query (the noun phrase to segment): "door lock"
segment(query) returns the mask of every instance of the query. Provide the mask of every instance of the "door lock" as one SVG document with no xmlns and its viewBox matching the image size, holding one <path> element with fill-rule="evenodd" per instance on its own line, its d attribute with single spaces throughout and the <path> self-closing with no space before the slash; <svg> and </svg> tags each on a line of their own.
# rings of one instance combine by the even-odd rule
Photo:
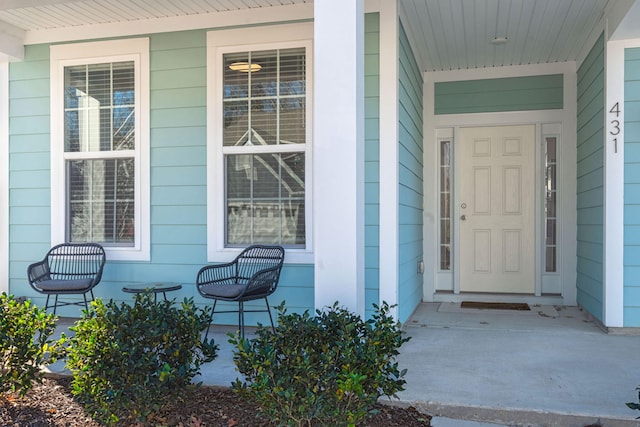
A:
<svg viewBox="0 0 640 427">
<path fill-rule="evenodd" d="M 461 215 L 460 220 L 465 221 L 466 219 L 466 215 Z"/>
</svg>

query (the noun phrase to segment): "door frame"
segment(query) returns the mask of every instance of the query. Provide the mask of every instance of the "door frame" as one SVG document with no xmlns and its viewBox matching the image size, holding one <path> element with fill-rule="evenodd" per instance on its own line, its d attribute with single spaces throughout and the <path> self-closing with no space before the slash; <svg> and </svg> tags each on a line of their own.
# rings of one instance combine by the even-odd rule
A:
<svg viewBox="0 0 640 427">
<path fill-rule="evenodd" d="M 439 137 L 454 137 L 453 163 L 456 163 L 455 138 L 459 128 L 464 127 L 534 124 L 536 128 L 536 181 L 540 186 L 536 192 L 536 291 L 534 296 L 505 295 L 501 294 L 487 296 L 493 300 L 516 300 L 537 303 L 555 303 L 569 305 L 576 304 L 576 163 L 576 78 L 575 63 L 563 63 L 518 67 L 506 67 L 499 69 L 466 70 L 430 73 L 425 73 L 424 96 L 425 115 L 424 120 L 425 149 L 424 154 L 425 209 L 424 214 L 424 246 L 425 260 L 424 301 L 460 301 L 465 297 L 459 293 L 456 262 L 460 258 L 456 248 L 453 249 L 453 263 L 451 272 L 440 272 L 439 267 L 439 219 L 438 214 L 439 192 Z M 508 112 L 434 115 L 434 86 L 436 82 L 539 75 L 546 74 L 564 74 L 563 109 Z M 558 149 L 558 192 L 562 194 L 557 203 L 561 215 L 558 219 L 560 252 L 557 256 L 558 273 L 550 276 L 542 271 L 543 226 L 542 167 L 542 153 L 541 149 L 543 126 L 545 133 L 560 133 L 561 140 Z M 457 239 L 457 221 L 460 215 L 459 210 L 457 183 L 454 179 L 452 201 L 452 238 Z M 543 290 L 543 282 L 551 281 L 557 292 L 548 296 Z"/>
</svg>

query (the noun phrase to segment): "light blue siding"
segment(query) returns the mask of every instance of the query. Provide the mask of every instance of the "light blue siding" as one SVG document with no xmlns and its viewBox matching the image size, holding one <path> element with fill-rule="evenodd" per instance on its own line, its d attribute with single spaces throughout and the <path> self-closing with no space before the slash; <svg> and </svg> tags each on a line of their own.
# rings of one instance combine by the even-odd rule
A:
<svg viewBox="0 0 640 427">
<path fill-rule="evenodd" d="M 423 276 L 417 272 L 418 262 L 423 259 L 423 121 L 423 78 L 411 50 L 404 28 L 400 24 L 399 103 L 399 237 L 398 317 L 401 322 L 405 322 L 423 298 Z"/>
<path fill-rule="evenodd" d="M 439 82 L 435 84 L 434 92 L 435 114 L 450 114 L 536 110 L 563 109 L 563 74 L 551 75 L 488 79 L 451 82 Z"/>
<path fill-rule="evenodd" d="M 625 119 L 624 127 L 625 131 L 624 150 L 625 154 L 624 195 L 625 206 L 624 213 L 624 304 L 623 323 L 625 327 L 640 327 L 640 275 L 638 271 L 640 267 L 640 48 L 625 49 L 625 101 L 624 105 Z M 628 274 L 631 270 L 634 274 Z"/>
<path fill-rule="evenodd" d="M 50 189 L 49 94 L 49 46 L 26 46 L 24 61 L 10 63 L 9 101 L 10 132 L 9 155 L 9 171 L 10 175 L 9 192 L 11 203 L 9 209 L 10 226 L 9 243 L 9 291 L 17 295 L 35 296 L 26 283 L 26 269 L 28 264 L 42 257 L 50 245 Z M 38 200 L 29 199 L 36 194 L 41 195 Z"/>
<path fill-rule="evenodd" d="M 593 47 L 578 71 L 577 130 L 577 296 L 577 302 L 598 319 L 603 321 L 603 222 L 604 212 L 603 208 L 604 162 L 604 48 L 604 39 L 602 35 Z"/>
<path fill-rule="evenodd" d="M 183 289 L 171 295 L 177 298 L 194 297 L 197 303 L 210 304 L 196 293 L 194 282 L 198 269 L 206 263 L 207 244 L 206 98 L 206 29 L 150 35 L 150 140 L 151 262 L 108 261 L 101 284 L 96 290 L 96 297 L 119 300 L 131 300 L 131 295 L 120 292 L 123 286 L 130 283 L 152 281 L 173 281 L 183 284 Z M 17 295 L 26 295 L 42 306 L 44 299 L 27 285 L 25 278 L 27 265 L 43 256 L 50 246 L 50 187 L 49 45 L 26 46 L 25 61 L 10 64 L 10 199 L 10 291 Z M 379 284 L 379 14 L 367 14 L 365 18 L 365 95 L 365 153 L 366 183 L 365 266 L 367 315 L 371 314 L 372 304 L 378 302 Z M 283 270 L 279 288 L 270 300 L 275 305 L 284 300 L 289 311 L 314 310 L 314 265 L 288 265 Z M 215 323 L 232 324 L 237 323 L 237 316 L 230 314 L 217 316 Z M 247 313 L 246 323 L 268 322 L 266 315 Z M 80 312 L 74 307 L 61 310 L 62 315 L 77 316 Z"/>
<path fill-rule="evenodd" d="M 365 171 L 365 317 L 371 317 L 373 310 L 373 304 L 378 304 L 379 300 L 379 186 L 380 181 L 379 172 L 379 25 L 379 13 L 365 14 Z"/>
<path fill-rule="evenodd" d="M 207 262 L 206 147 L 206 30 L 150 35 L 150 130 L 151 262 L 107 262 L 102 283 L 96 290 L 96 297 L 130 300 L 132 295 L 121 292 L 122 286 L 130 283 L 152 281 L 173 281 L 183 284 L 183 289 L 171 296 L 179 298 L 194 297 L 199 304 L 210 304 L 196 293 L 194 282 L 198 269 Z M 10 64 L 10 231 L 10 292 L 30 297 L 41 306 L 45 301 L 29 287 L 26 281 L 26 266 L 44 256 L 50 245 L 50 188 L 49 45 L 27 46 L 24 61 Z M 314 265 L 285 265 L 279 287 L 270 301 L 275 305 L 285 300 L 289 311 L 313 310 Z M 247 314 L 247 323 L 268 322 L 266 314 Z M 236 324 L 236 314 L 216 317 L 215 323 Z M 79 316 L 76 306 L 61 310 L 62 315 Z"/>
</svg>

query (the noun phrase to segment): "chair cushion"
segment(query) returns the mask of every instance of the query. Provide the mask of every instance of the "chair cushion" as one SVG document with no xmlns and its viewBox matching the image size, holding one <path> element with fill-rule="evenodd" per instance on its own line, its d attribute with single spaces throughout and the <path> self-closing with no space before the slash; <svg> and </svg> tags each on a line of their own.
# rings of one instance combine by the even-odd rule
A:
<svg viewBox="0 0 640 427">
<path fill-rule="evenodd" d="M 246 285 L 242 284 L 226 284 L 224 285 L 205 285 L 200 288 L 200 291 L 204 294 L 213 298 L 217 297 L 224 298 L 234 298 L 239 296 L 246 289 Z"/>
<path fill-rule="evenodd" d="M 67 291 L 88 289 L 92 282 L 93 278 L 80 278 L 82 279 L 62 280 L 48 280 L 37 283 L 36 284 L 37 287 L 45 291 Z"/>
</svg>

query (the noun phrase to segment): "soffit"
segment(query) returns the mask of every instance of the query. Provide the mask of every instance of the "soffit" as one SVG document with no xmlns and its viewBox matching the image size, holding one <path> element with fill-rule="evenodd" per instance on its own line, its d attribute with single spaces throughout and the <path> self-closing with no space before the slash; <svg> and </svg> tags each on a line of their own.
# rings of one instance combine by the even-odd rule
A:
<svg viewBox="0 0 640 427">
<path fill-rule="evenodd" d="M 462 69 L 542 64 L 577 60 L 591 33 L 604 15 L 610 1 L 606 0 L 399 0 L 404 12 L 404 22 L 413 44 L 414 51 L 424 71 L 441 71 Z M 491 44 L 495 37 L 507 39 L 505 44 Z"/>
<path fill-rule="evenodd" d="M 398 0 L 404 24 L 420 67 L 425 71 L 439 71 L 576 61 L 587 46 L 591 34 L 601 21 L 607 10 L 617 3 L 629 3 L 633 0 Z M 277 19 L 279 7 L 312 5 L 312 0 L 0 0 L 0 32 L 19 40 L 41 42 L 45 37 L 30 38 L 30 34 L 61 34 L 55 41 L 62 41 L 70 29 L 99 27 L 102 32 L 90 33 L 95 37 L 107 37 L 111 28 L 104 25 L 119 24 L 133 26 L 155 20 L 200 16 L 207 22 L 218 13 L 255 11 L 257 16 L 267 16 L 270 10 L 269 20 Z M 495 37 L 506 38 L 506 43 L 498 45 L 490 43 Z M 366 0 L 368 4 L 392 0 Z M 167 31 L 178 28 L 167 27 Z"/>
<path fill-rule="evenodd" d="M 7 0 L 0 3 L 0 20 L 13 26 L 28 31 L 54 29 L 85 25 L 138 21 L 153 19 L 166 18 L 234 11 L 248 9 L 257 9 L 298 4 L 311 3 L 311 0 L 74 0 Z"/>
</svg>

